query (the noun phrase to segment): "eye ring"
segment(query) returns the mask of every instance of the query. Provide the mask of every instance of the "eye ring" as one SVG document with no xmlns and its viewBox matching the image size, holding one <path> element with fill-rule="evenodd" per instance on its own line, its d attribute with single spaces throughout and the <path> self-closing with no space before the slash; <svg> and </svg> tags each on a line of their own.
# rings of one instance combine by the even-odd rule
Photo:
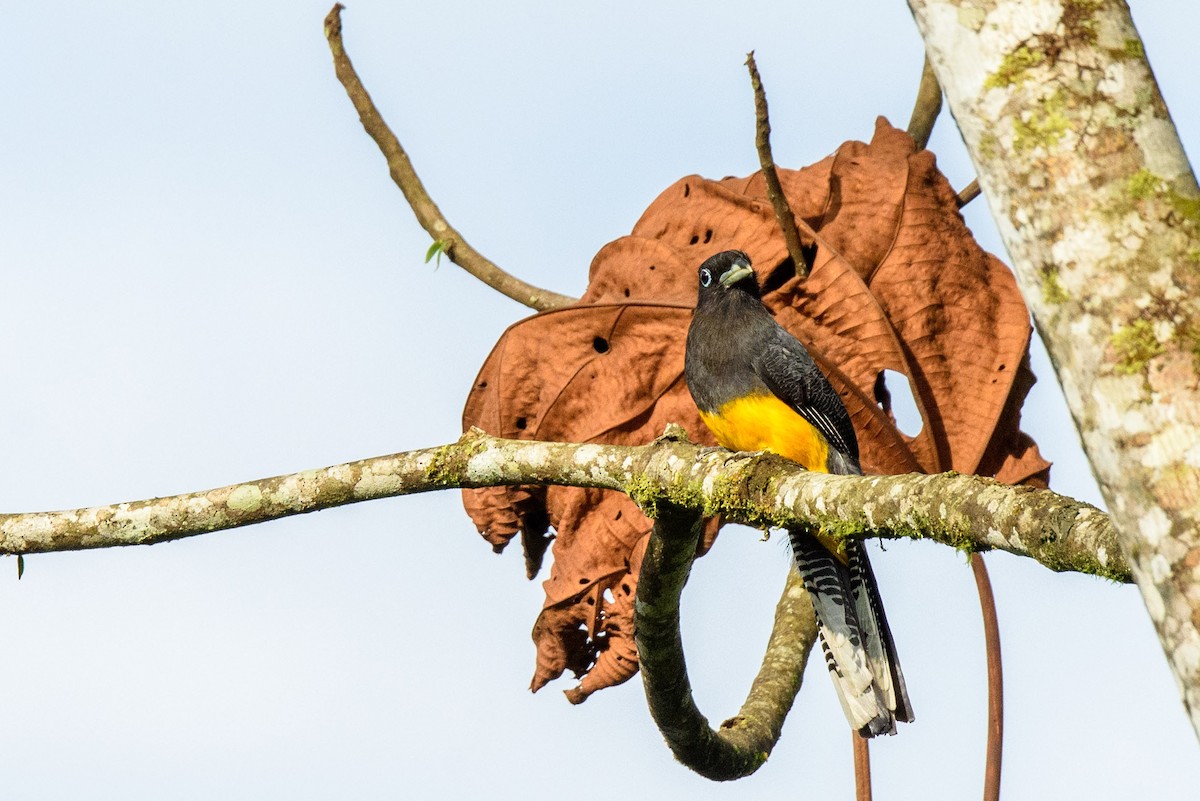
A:
<svg viewBox="0 0 1200 801">
<path fill-rule="evenodd" d="M 699 273 L 699 282 L 702 287 L 707 287 L 711 285 L 712 281 L 712 275 L 709 269 L 705 268 L 702 268 Z"/>
</svg>

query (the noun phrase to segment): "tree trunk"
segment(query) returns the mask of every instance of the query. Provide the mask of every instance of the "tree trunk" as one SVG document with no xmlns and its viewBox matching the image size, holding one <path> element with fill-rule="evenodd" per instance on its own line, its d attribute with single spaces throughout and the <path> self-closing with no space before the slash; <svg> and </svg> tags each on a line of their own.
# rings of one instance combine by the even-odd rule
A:
<svg viewBox="0 0 1200 801">
<path fill-rule="evenodd" d="M 1135 577 L 1177 680 L 1193 727 L 1200 730 L 1200 427 L 1200 192 L 1152 73 L 1126 4 L 1115 0 L 1002 0 L 982 5 L 960 0 L 909 0 L 1037 325 L 1049 351 Z"/>
</svg>

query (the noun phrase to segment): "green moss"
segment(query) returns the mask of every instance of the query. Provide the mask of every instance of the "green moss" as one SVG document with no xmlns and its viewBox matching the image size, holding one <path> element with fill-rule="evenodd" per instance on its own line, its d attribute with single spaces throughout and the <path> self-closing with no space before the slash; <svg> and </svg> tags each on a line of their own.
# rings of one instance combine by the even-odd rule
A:
<svg viewBox="0 0 1200 801">
<path fill-rule="evenodd" d="M 1193 360 L 1195 369 L 1200 373 L 1200 329 L 1192 325 L 1187 325 L 1177 334 L 1184 344 L 1185 349 L 1191 353 Z"/>
<path fill-rule="evenodd" d="M 681 476 L 676 478 L 669 487 L 663 488 L 646 474 L 639 473 L 632 476 L 625 486 L 625 491 L 629 498 L 635 502 L 647 517 L 655 519 L 659 516 L 660 506 L 664 503 L 686 509 L 699 510 L 705 516 L 716 514 L 715 503 L 711 503 L 699 485 Z"/>
<path fill-rule="evenodd" d="M 1042 269 L 1042 296 L 1045 303 L 1059 305 L 1071 299 L 1060 282 L 1058 266 L 1050 265 Z"/>
<path fill-rule="evenodd" d="M 1134 38 L 1127 38 L 1124 41 L 1121 53 L 1126 57 L 1140 59 L 1145 58 L 1145 52 L 1143 44 L 1140 39 Z"/>
<path fill-rule="evenodd" d="M 666 494 L 672 503 L 683 508 L 700 510 L 706 517 L 714 513 L 712 504 L 697 482 L 689 482 L 686 478 L 680 477 L 671 484 Z"/>
<path fill-rule="evenodd" d="M 1039 101 L 1035 109 L 1031 111 L 1027 119 L 1018 118 L 1014 122 L 1014 132 L 1013 147 L 1016 152 L 1023 152 L 1039 147 L 1048 147 L 1058 142 L 1070 127 L 1070 121 L 1065 113 L 1067 104 L 1064 92 L 1058 91 L 1053 95 Z"/>
<path fill-rule="evenodd" d="M 999 150 L 999 142 L 996 136 L 989 131 L 982 134 L 979 143 L 979 150 L 982 157 L 989 160 L 993 159 L 997 154 Z"/>
<path fill-rule="evenodd" d="M 1039 50 L 1031 50 L 1027 45 L 1022 45 L 1005 56 L 997 70 L 987 77 L 984 84 L 985 88 L 999 88 L 1019 84 L 1026 79 L 1029 70 L 1044 63 L 1046 59 L 1044 52 Z"/>
<path fill-rule="evenodd" d="M 966 553 L 988 549 L 972 538 L 970 526 L 955 521 L 956 515 L 951 507 L 944 518 L 932 519 L 915 512 L 907 519 L 885 528 L 870 525 L 865 518 L 851 518 L 825 522 L 821 525 L 820 533 L 842 544 L 850 540 L 860 540 L 867 536 L 909 540 L 932 539 Z"/>
<path fill-rule="evenodd" d="M 932 517 L 917 513 L 911 515 L 911 522 L 893 528 L 896 534 L 912 539 L 930 538 L 943 544 L 949 545 L 959 551 L 966 554 L 988 548 L 975 540 L 972 534 L 972 527 L 968 517 L 964 516 L 953 498 L 947 498 L 941 515 Z M 955 474 L 949 471 L 948 476 Z"/>
<path fill-rule="evenodd" d="M 1193 224 L 1200 224 L 1200 197 L 1180 194 L 1174 187 L 1168 187 L 1167 192 L 1167 198 L 1172 208 L 1177 214 Z"/>
<path fill-rule="evenodd" d="M 947 515 L 947 519 L 933 522 L 939 530 L 940 540 L 950 545 L 962 554 L 969 554 L 977 551 L 988 550 L 987 546 L 983 546 L 972 537 L 970 526 L 957 525 L 950 521 L 951 515 Z"/>
<path fill-rule="evenodd" d="M 1138 202 L 1157 197 L 1163 198 L 1177 215 L 1193 223 L 1200 223 L 1200 197 L 1182 194 L 1172 184 L 1143 167 L 1127 179 L 1126 190 L 1130 197 Z M 1200 254 L 1194 249 L 1188 253 L 1188 258 L 1195 261 Z"/>
<path fill-rule="evenodd" d="M 646 516 L 653 519 L 657 516 L 659 502 L 662 498 L 662 493 L 657 484 L 646 476 L 640 473 L 632 476 L 625 487 L 627 496 L 636 503 Z"/>
<path fill-rule="evenodd" d="M 1174 215 L 1195 226 L 1200 226 L 1200 197 L 1179 192 L 1174 185 L 1143 167 L 1126 180 L 1126 193 L 1135 201 L 1143 201 L 1159 198 L 1169 205 Z M 1187 253 L 1189 260 L 1196 262 L 1200 254 L 1195 248 Z"/>
<path fill-rule="evenodd" d="M 1046 551 L 1039 549 L 1030 553 L 1040 564 L 1055 572 L 1076 572 L 1094 576 L 1119 584 L 1127 584 L 1131 582 L 1132 578 L 1128 571 L 1104 564 L 1089 554 L 1079 552 L 1070 560 L 1061 558 L 1052 551 Z"/>
<path fill-rule="evenodd" d="M 1163 353 L 1164 348 L 1155 335 L 1152 324 L 1147 320 L 1139 319 L 1128 325 L 1123 327 L 1113 334 L 1110 341 L 1117 353 L 1116 371 L 1127 376 L 1144 372 L 1149 360 Z"/>
<path fill-rule="evenodd" d="M 439 447 L 425 471 L 425 478 L 431 483 L 442 486 L 448 486 L 460 475 L 456 469 L 455 454 L 456 443 Z M 471 449 L 472 454 L 478 451 Z"/>
<path fill-rule="evenodd" d="M 1146 200 L 1161 191 L 1163 182 L 1148 169 L 1142 168 L 1132 175 L 1127 181 L 1126 187 L 1128 194 L 1136 200 Z"/>
<path fill-rule="evenodd" d="M 849 518 L 824 523 L 820 529 L 820 533 L 834 539 L 841 547 L 848 541 L 861 538 L 862 534 L 870 528 L 864 519 L 857 519 Z"/>
</svg>

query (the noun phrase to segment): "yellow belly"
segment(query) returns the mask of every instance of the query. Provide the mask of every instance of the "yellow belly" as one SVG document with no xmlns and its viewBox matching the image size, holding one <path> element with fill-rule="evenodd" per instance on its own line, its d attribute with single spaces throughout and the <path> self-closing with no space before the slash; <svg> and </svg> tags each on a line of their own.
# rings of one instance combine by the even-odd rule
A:
<svg viewBox="0 0 1200 801">
<path fill-rule="evenodd" d="M 702 419 L 722 446 L 737 451 L 770 451 L 798 463 L 811 471 L 828 472 L 827 464 L 829 448 L 826 438 L 803 417 L 773 395 L 751 395 L 724 404 L 716 415 L 700 411 Z M 816 532 L 816 538 L 842 562 L 846 562 L 844 546 L 831 536 Z"/>
<path fill-rule="evenodd" d="M 785 457 L 813 471 L 828 472 L 827 463 L 829 448 L 825 437 L 806 420 L 774 395 L 750 395 L 724 404 L 715 415 L 701 411 L 701 417 L 723 447 L 739 451 L 769 451 Z"/>
</svg>

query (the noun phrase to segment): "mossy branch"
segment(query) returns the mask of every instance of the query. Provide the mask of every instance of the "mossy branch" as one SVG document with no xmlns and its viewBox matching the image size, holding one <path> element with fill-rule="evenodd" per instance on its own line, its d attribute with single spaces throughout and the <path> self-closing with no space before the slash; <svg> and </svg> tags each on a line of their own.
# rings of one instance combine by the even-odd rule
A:
<svg viewBox="0 0 1200 801">
<path fill-rule="evenodd" d="M 1028 556 L 1055 570 L 1075 570 L 1127 582 L 1129 575 L 1107 516 L 1095 508 L 1044 490 L 1004 485 L 989 479 L 963 475 L 837 476 L 811 472 L 772 454 L 739 453 L 693 445 L 674 426 L 661 438 L 645 446 L 578 444 L 498 439 L 473 428 L 455 443 L 169 497 L 67 511 L 0 515 L 0 553 L 23 554 L 159 543 L 362 501 L 444 489 L 512 485 L 549 484 L 602 488 L 628 493 L 656 522 L 639 579 L 636 624 L 638 650 L 650 708 L 674 753 L 686 766 L 714 780 L 734 779 L 755 771 L 769 756 L 800 685 L 803 669 L 816 636 L 810 603 L 793 575 L 777 608 L 775 627 L 759 674 L 740 713 L 714 732 L 692 701 L 679 634 L 679 597 L 695 553 L 699 519 L 712 515 L 755 526 L 807 525 L 843 537 L 926 538 L 971 551 L 997 548 Z"/>
<path fill-rule="evenodd" d="M 157 543 L 368 500 L 446 489 L 508 485 L 549 484 L 603 488 L 627 493 L 652 517 L 667 504 L 758 527 L 815 526 L 837 537 L 928 539 L 969 551 L 997 549 L 1029 557 L 1054 570 L 1083 572 L 1127 583 L 1129 575 L 1107 515 L 1093 507 L 1046 490 L 1005 485 L 990 479 L 957 474 L 878 476 L 837 476 L 811 472 L 772 454 L 738 453 L 691 444 L 676 426 L 663 437 L 645 446 L 578 444 L 499 439 L 473 428 L 453 444 L 384 456 L 188 494 L 68 511 L 0 515 L 0 554 L 36 553 Z"/>
<path fill-rule="evenodd" d="M 641 567 L 636 600 L 636 638 L 641 672 L 651 714 L 676 758 L 688 767 L 707 778 L 721 782 L 747 776 L 764 764 L 780 735 L 784 721 L 801 686 L 803 672 L 818 632 L 814 612 L 797 572 L 792 570 L 776 610 L 775 624 L 761 668 L 738 715 L 713 730 L 693 700 L 680 633 L 680 596 L 688 577 L 700 535 L 702 516 L 698 510 L 661 504 Z"/>
</svg>

